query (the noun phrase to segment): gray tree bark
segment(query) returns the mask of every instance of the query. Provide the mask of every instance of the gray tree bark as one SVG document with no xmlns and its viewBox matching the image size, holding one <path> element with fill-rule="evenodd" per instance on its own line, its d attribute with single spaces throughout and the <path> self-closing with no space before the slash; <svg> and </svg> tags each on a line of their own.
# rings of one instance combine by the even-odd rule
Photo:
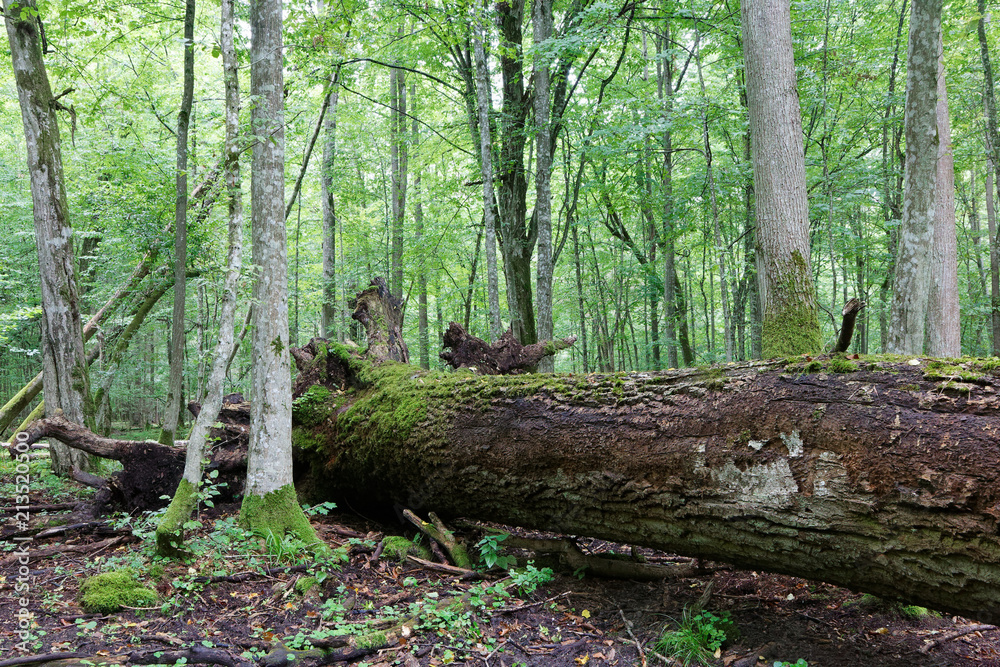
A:
<svg viewBox="0 0 1000 667">
<path fill-rule="evenodd" d="M 930 292 L 932 251 L 934 239 L 935 189 L 939 145 L 937 111 L 938 83 L 938 46 L 940 38 L 941 0 L 914 0 L 911 4 L 905 111 L 906 154 L 902 216 L 893 279 L 893 295 L 888 333 L 887 352 L 899 354 L 924 354 L 925 324 Z"/>
<path fill-rule="evenodd" d="M 90 391 L 78 299 L 72 238 L 61 157 L 60 137 L 56 110 L 61 107 L 53 97 L 45 68 L 38 29 L 37 7 L 34 0 L 3 0 L 4 14 L 22 116 L 31 186 L 35 232 L 41 282 L 42 319 L 41 344 L 43 364 L 43 392 L 46 414 L 55 415 L 59 410 L 70 420 L 83 425 L 89 409 Z M 75 467 L 85 471 L 88 467 L 87 454 L 58 445 L 51 450 L 53 471 L 65 476 Z"/>
<path fill-rule="evenodd" d="M 955 210 L 955 177 L 943 49 L 943 42 L 939 44 L 937 89 L 938 95 L 936 111 L 939 140 L 935 200 L 934 232 L 931 266 L 932 273 L 927 316 L 927 352 L 933 357 L 957 357 L 961 355 L 961 339 L 958 276 L 957 240 Z"/>
<path fill-rule="evenodd" d="M 406 74 L 404 70 L 395 67 L 390 70 L 390 96 L 391 100 L 390 117 L 391 165 L 391 205 L 392 213 L 390 290 L 397 299 L 401 299 L 403 290 L 403 267 L 404 225 L 408 172 L 408 136 L 406 118 L 407 111 L 406 94 Z M 402 35 L 402 26 L 398 34 Z"/>
<path fill-rule="evenodd" d="M 536 326 L 536 341 L 552 340 L 554 327 L 552 305 L 553 257 L 552 234 L 551 189 L 552 156 L 550 122 L 551 90 L 548 56 L 544 50 L 552 34 L 552 0 L 533 0 L 534 84 L 534 111 L 536 134 L 536 190 L 535 213 L 537 228 L 536 296 L 538 315 Z M 546 356 L 539 362 L 538 372 L 552 372 L 554 368 L 554 356 Z"/>
<path fill-rule="evenodd" d="M 762 353 L 765 358 L 818 351 L 821 344 L 810 258 L 808 209 L 800 110 L 796 82 L 790 27 L 790 5 L 788 0 L 741 0 L 747 97 L 753 159 L 759 296 L 762 313 Z"/>
<path fill-rule="evenodd" d="M 336 154 L 337 107 L 339 100 L 339 68 L 334 78 L 334 88 L 331 92 L 330 106 L 325 121 L 326 140 L 324 145 L 321 174 L 321 199 L 323 222 L 322 267 L 323 301 L 321 311 L 321 335 L 326 338 L 332 337 L 336 323 L 337 300 L 336 285 L 336 202 L 333 184 L 333 176 Z"/>
<path fill-rule="evenodd" d="M 474 31 L 474 52 L 476 75 L 477 110 L 480 142 L 480 166 L 483 183 L 483 200 L 487 271 L 487 289 L 491 342 L 498 340 L 502 334 L 503 330 L 500 314 L 499 293 L 499 282 L 496 251 L 496 231 L 492 137 L 490 122 L 490 112 L 492 108 L 490 80 L 486 54 L 483 44 L 485 31 L 483 14 L 487 10 L 480 4 L 477 8 L 476 24 Z"/>
<path fill-rule="evenodd" d="M 174 242 L 174 294 L 170 346 L 170 368 L 166 406 L 160 437 L 161 444 L 170 445 L 175 438 L 182 407 L 185 338 L 186 255 L 188 182 L 188 136 L 193 98 L 194 74 L 194 42 L 195 0 L 186 0 L 184 22 L 184 60 L 182 101 L 177 116 L 175 237 Z"/>
<path fill-rule="evenodd" d="M 250 7 L 251 46 L 251 96 L 256 100 L 250 117 L 255 139 L 252 154 L 251 198 L 252 255 L 258 272 L 253 292 L 255 302 L 253 312 L 250 438 L 248 448 L 246 488 L 240 515 L 241 523 L 262 537 L 273 535 L 279 539 L 286 532 L 295 533 L 308 544 L 315 543 L 315 535 L 297 502 L 292 480 L 291 405 L 291 365 L 289 345 L 287 274 L 287 251 L 284 206 L 284 142 L 282 0 L 252 0 Z"/>
</svg>

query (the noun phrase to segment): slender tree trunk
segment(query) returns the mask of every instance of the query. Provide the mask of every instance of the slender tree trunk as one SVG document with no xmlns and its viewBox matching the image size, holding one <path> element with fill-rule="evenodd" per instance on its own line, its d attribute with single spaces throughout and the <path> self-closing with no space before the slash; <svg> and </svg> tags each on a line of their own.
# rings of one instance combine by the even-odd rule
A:
<svg viewBox="0 0 1000 667">
<path fill-rule="evenodd" d="M 663 161 L 661 174 L 663 255 L 664 259 L 664 308 L 664 335 L 667 351 L 667 363 L 670 368 L 678 368 L 677 332 L 678 314 L 677 299 L 675 257 L 675 244 L 673 227 L 672 148 L 672 131 L 669 127 L 673 117 L 673 63 L 670 49 L 670 32 L 669 13 L 664 20 L 664 30 L 658 41 L 658 53 L 664 53 L 663 57 L 657 58 L 657 88 L 666 127 L 663 131 L 662 138 Z"/>
<path fill-rule="evenodd" d="M 552 290 L 553 272 L 553 258 L 551 217 L 551 183 L 552 157 L 550 123 L 550 75 L 547 55 L 544 51 L 552 34 L 552 0 L 534 0 L 533 18 L 534 64 L 534 109 L 537 153 L 535 217 L 538 237 L 537 277 L 536 282 L 538 317 L 536 326 L 537 340 L 551 340 L 553 336 Z M 554 356 L 545 356 L 538 365 L 539 372 L 552 372 L 554 368 Z"/>
<path fill-rule="evenodd" d="M 926 312 L 930 295 L 932 250 L 934 240 L 935 188 L 939 147 L 937 109 L 938 87 L 938 45 L 940 40 L 941 0 L 913 0 L 911 5 L 905 113 L 906 161 L 903 209 L 893 282 L 893 298 L 889 326 L 888 352 L 899 354 L 924 354 Z"/>
<path fill-rule="evenodd" d="M 993 190 L 995 185 L 1000 186 L 1000 131 L 998 131 L 997 108 L 994 79 L 986 32 L 986 25 L 988 18 L 985 0 L 978 0 L 977 4 L 979 16 L 977 24 L 977 32 L 984 78 L 984 101 L 986 125 L 987 179 L 986 190 L 986 202 L 988 225 L 990 237 L 992 347 L 994 356 L 1000 355 L 1000 247 L 1000 237 L 998 239 Z"/>
<path fill-rule="evenodd" d="M 274 536 L 280 541 L 285 531 L 295 534 L 307 544 L 316 544 L 315 534 L 297 502 L 292 477 L 291 410 L 291 365 L 288 338 L 287 251 L 284 210 L 284 139 L 282 17 L 282 0 L 252 0 L 250 7 L 251 48 L 251 96 L 256 100 L 250 116 L 255 135 L 267 139 L 254 142 L 252 154 L 251 200 L 252 254 L 257 273 L 254 289 L 251 388 L 251 417 L 245 493 L 240 514 L 240 522 L 260 537 Z"/>
<path fill-rule="evenodd" d="M 332 98 L 325 122 L 326 140 L 324 144 L 323 165 L 321 172 L 321 200 L 323 220 L 322 269 L 323 293 L 323 302 L 321 310 L 321 337 L 332 338 L 336 325 L 337 297 L 336 286 L 336 235 L 337 231 L 336 204 L 333 181 L 336 153 L 337 108 L 339 99 L 339 87 L 335 86 L 331 93 Z M 335 76 L 335 80 L 339 80 L 339 76 Z"/>
<path fill-rule="evenodd" d="M 590 368 L 589 363 L 588 354 L 586 326 L 587 322 L 583 283 L 583 278 L 582 257 L 577 227 L 574 225 L 571 230 L 573 240 L 574 260 L 576 284 L 578 312 L 578 326 L 580 331 L 582 362 L 582 373 L 588 373 Z"/>
<path fill-rule="evenodd" d="M 883 217 L 886 227 L 887 253 L 890 259 L 885 278 L 880 285 L 880 305 L 879 318 L 881 347 L 882 351 L 888 350 L 889 332 L 889 321 L 888 317 L 892 274 L 894 273 L 899 221 L 902 217 L 902 164 L 906 161 L 900 150 L 903 127 L 896 120 L 896 84 L 903 30 L 906 21 L 908 0 L 901 0 L 892 63 L 890 67 L 885 109 L 883 115 L 881 151 L 883 186 Z M 897 170 L 897 163 L 901 166 Z"/>
<path fill-rule="evenodd" d="M 709 191 L 713 224 L 713 237 L 715 245 L 716 260 L 719 271 L 722 307 L 724 322 L 724 346 L 726 363 L 734 360 L 733 328 L 730 301 L 729 281 L 726 268 L 725 247 L 721 233 L 716 187 L 712 162 L 712 154 L 707 113 L 706 109 L 708 102 L 702 71 L 699 44 L 700 33 L 696 33 L 694 50 L 697 72 L 701 89 L 702 103 L 701 113 L 703 142 L 705 154 L 707 187 Z"/>
<path fill-rule="evenodd" d="M 491 343 L 499 339 L 503 331 L 500 314 L 499 295 L 499 282 L 496 252 L 496 227 L 491 124 L 490 126 L 491 90 L 487 60 L 483 44 L 485 27 L 483 16 L 486 8 L 480 5 L 477 10 L 474 44 L 478 124 L 479 128 L 480 166 L 483 183 L 483 200 L 487 271 L 487 290 Z"/>
<path fill-rule="evenodd" d="M 205 455 L 205 446 L 210 430 L 216 422 L 222 405 L 225 378 L 235 343 L 234 334 L 237 304 L 237 289 L 242 266 L 242 245 L 243 213 L 239 161 L 239 116 L 240 98 L 238 78 L 238 64 L 233 38 L 234 0 L 221 0 L 220 40 L 224 70 L 226 108 L 225 177 L 229 212 L 227 267 L 222 293 L 218 339 L 202 405 L 192 429 L 187 446 L 183 476 L 168 508 L 156 530 L 157 551 L 163 555 L 172 556 L 180 555 L 185 523 L 196 508 L 199 500 L 198 491 L 202 478 L 202 462 Z"/>
<path fill-rule="evenodd" d="M 937 357 L 957 357 L 961 355 L 961 335 L 959 305 L 957 243 L 955 211 L 955 179 L 948 100 L 946 87 L 943 42 L 939 44 L 937 89 L 938 97 L 936 110 L 938 135 L 939 139 L 935 201 L 934 234 L 931 265 L 932 277 L 927 315 L 927 348 L 929 355 Z"/>
<path fill-rule="evenodd" d="M 403 283 L 403 261 L 404 225 L 408 171 L 408 136 L 406 118 L 407 111 L 406 90 L 406 74 L 404 70 L 395 67 L 390 70 L 391 104 L 390 114 L 391 132 L 391 195 L 392 217 L 391 240 L 391 272 L 390 291 L 398 299 L 402 299 Z M 402 36 L 402 26 L 398 32 Z"/>
<path fill-rule="evenodd" d="M 193 99 L 194 73 L 194 42 L 195 0 L 186 0 L 184 22 L 184 64 L 182 100 L 177 119 L 176 174 L 174 261 L 174 297 L 170 343 L 170 370 L 165 414 L 159 439 L 162 444 L 171 445 L 175 438 L 182 410 L 185 333 L 186 258 L 188 179 L 188 135 Z"/>
<path fill-rule="evenodd" d="M 820 351 L 821 344 L 810 258 L 808 209 L 801 121 L 791 39 L 789 0 L 742 0 L 741 5 L 748 106 L 753 158 L 754 188 L 756 200 L 758 284 L 763 317 L 762 353 L 765 358 Z"/>
<path fill-rule="evenodd" d="M 69 220 L 56 111 L 60 106 L 53 97 L 44 64 L 38 28 L 40 24 L 34 0 L 4 0 L 4 14 L 22 116 L 31 184 L 36 243 L 41 281 L 41 346 L 43 365 L 43 389 L 47 415 L 52 415 L 60 410 L 73 422 L 84 424 L 90 413 L 90 391 L 74 267 L 73 239 Z M 88 467 L 87 455 L 56 444 L 51 451 L 53 471 L 64 476 L 75 467 L 85 471 Z"/>
<path fill-rule="evenodd" d="M 985 185 L 985 193 L 987 224 L 989 239 L 991 290 L 991 310 L 992 352 L 993 356 L 1000 356 L 1000 237 L 998 237 L 994 191 L 994 178 L 996 174 L 996 166 L 988 154 L 987 159 L 987 169 Z"/>
<path fill-rule="evenodd" d="M 413 197 L 414 240 L 419 255 L 417 270 L 418 314 L 418 357 L 421 368 L 429 370 L 430 364 L 427 301 L 427 284 L 426 253 L 422 246 L 424 234 L 424 215 L 422 203 L 422 186 L 420 165 L 416 158 L 420 149 L 420 137 L 419 124 L 416 117 L 417 108 L 416 83 L 411 81 L 410 86 L 410 97 L 412 117 L 411 134 L 412 149 L 410 158 L 416 163 L 414 167 Z"/>
</svg>

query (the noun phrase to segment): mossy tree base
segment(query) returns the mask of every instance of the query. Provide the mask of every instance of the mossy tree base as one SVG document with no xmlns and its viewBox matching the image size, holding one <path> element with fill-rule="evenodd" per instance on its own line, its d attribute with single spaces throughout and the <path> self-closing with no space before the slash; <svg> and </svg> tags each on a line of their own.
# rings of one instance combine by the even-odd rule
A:
<svg viewBox="0 0 1000 667">
<path fill-rule="evenodd" d="M 323 555 L 329 553 L 329 549 L 318 537 L 298 502 L 294 486 L 290 484 L 262 496 L 247 492 L 244 496 L 241 508 L 239 521 L 241 526 L 250 531 L 256 536 L 269 541 L 276 540 L 280 543 L 286 535 L 292 535 L 302 542 L 314 555 Z"/>
<path fill-rule="evenodd" d="M 171 558 L 183 558 L 189 554 L 182 548 L 184 538 L 184 525 L 191 517 L 197 506 L 198 500 L 197 488 L 186 479 L 182 478 L 172 499 L 156 530 L 156 550 L 159 555 Z"/>
</svg>

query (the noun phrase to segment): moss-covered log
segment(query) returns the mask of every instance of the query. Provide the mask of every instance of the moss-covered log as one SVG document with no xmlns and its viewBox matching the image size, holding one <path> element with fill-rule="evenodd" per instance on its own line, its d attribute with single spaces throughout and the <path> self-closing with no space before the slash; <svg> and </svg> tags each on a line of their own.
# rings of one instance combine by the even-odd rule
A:
<svg viewBox="0 0 1000 667">
<path fill-rule="evenodd" d="M 360 364 L 344 346 L 321 344 L 316 364 L 335 369 L 319 387 L 296 386 L 297 442 L 305 448 L 310 468 L 299 487 L 318 497 L 364 500 L 623 542 L 829 582 L 992 622 L 1000 611 L 1000 469 L 998 376 L 994 361 L 953 364 L 924 360 L 806 359 L 674 372 L 624 374 L 484 377 L 465 372 L 446 374 L 390 363 L 377 367 Z"/>
</svg>

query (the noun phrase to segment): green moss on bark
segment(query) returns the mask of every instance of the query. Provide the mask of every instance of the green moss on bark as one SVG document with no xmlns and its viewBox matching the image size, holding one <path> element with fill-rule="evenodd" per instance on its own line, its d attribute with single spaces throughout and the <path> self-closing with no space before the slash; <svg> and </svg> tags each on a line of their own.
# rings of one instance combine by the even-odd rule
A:
<svg viewBox="0 0 1000 667">
<path fill-rule="evenodd" d="M 330 549 L 319 539 L 298 502 L 294 486 L 289 484 L 262 496 L 245 493 L 239 517 L 240 525 L 258 537 L 266 539 L 270 537 L 277 539 L 279 543 L 286 534 L 296 536 L 314 555 L 326 555 Z"/>
<path fill-rule="evenodd" d="M 183 526 L 190 518 L 198 502 L 197 489 L 187 480 L 182 478 L 174 495 L 156 530 L 156 550 L 159 555 L 174 558 L 183 558 L 189 554 L 182 549 L 184 538 Z"/>
</svg>

